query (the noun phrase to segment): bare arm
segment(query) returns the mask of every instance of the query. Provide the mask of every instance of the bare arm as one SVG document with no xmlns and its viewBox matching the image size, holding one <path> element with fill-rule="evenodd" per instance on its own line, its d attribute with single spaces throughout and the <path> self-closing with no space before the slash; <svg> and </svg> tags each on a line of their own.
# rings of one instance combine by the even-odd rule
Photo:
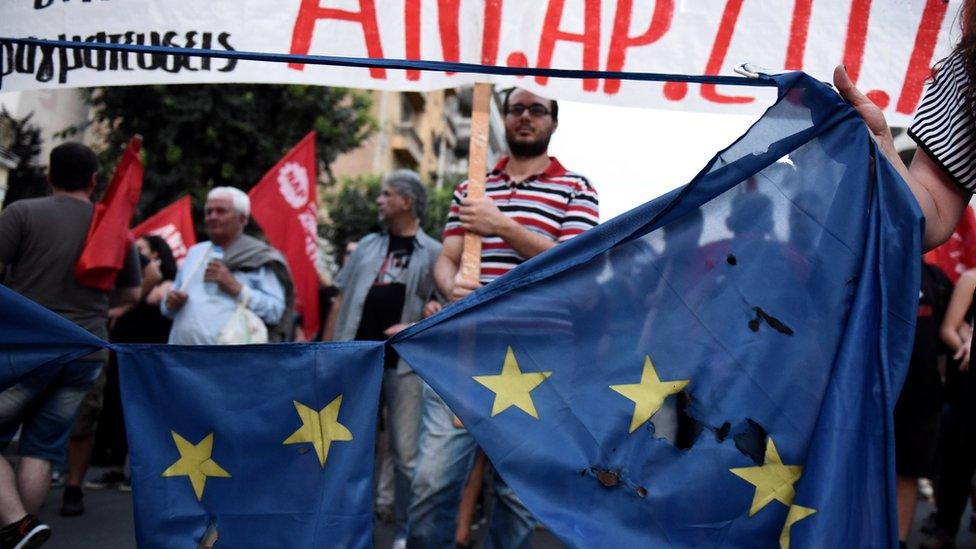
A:
<svg viewBox="0 0 976 549">
<path fill-rule="evenodd" d="M 462 277 L 459 269 L 463 248 L 463 236 L 449 236 L 444 239 L 442 250 L 434 265 L 434 278 L 438 291 L 450 301 L 453 302 L 463 298 L 481 286 L 481 283 L 471 284 Z"/>
<path fill-rule="evenodd" d="M 953 351 L 957 351 L 964 342 L 964 336 L 969 328 L 966 318 L 966 314 L 972 303 L 973 293 L 976 288 L 976 270 L 969 270 L 962 275 L 956 285 L 951 296 L 940 330 L 940 336 L 943 342 Z"/>
<path fill-rule="evenodd" d="M 463 249 L 463 237 L 459 236 L 448 236 L 444 239 L 442 250 L 435 262 L 433 274 L 436 287 L 441 295 L 450 299 L 453 289 L 455 276 L 458 273 L 460 261 Z"/>
<path fill-rule="evenodd" d="M 483 236 L 496 235 L 503 239 L 525 259 L 531 258 L 555 246 L 556 242 L 523 227 L 519 223 L 501 212 L 490 197 L 485 197 L 478 199 L 464 198 L 459 209 L 459 216 L 463 227 L 467 230 Z"/>
<path fill-rule="evenodd" d="M 946 240 L 953 232 L 972 194 L 958 188 L 936 163 L 923 151 L 917 150 L 910 167 L 906 166 L 897 153 L 890 130 L 881 110 L 854 86 L 843 67 L 838 66 L 834 72 L 834 83 L 840 93 L 862 117 L 885 155 L 898 172 L 902 175 L 919 204 L 925 218 L 925 234 L 923 240 L 923 247 L 926 251 L 937 246 Z"/>
<path fill-rule="evenodd" d="M 128 309 L 138 304 L 140 298 L 141 286 L 134 286 L 132 287 L 123 287 L 114 289 L 110 297 L 110 307 L 115 308 L 119 307 Z"/>
<path fill-rule="evenodd" d="M 334 330 L 340 308 L 342 304 L 342 294 L 338 293 L 335 297 L 331 306 L 322 331 L 322 341 L 333 341 L 334 335 Z"/>
</svg>

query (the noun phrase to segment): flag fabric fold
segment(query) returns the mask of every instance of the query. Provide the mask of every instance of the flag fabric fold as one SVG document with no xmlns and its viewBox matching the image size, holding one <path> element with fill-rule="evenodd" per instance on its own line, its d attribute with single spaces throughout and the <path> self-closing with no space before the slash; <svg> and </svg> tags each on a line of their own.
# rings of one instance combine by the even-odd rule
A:
<svg viewBox="0 0 976 549">
<path fill-rule="evenodd" d="M 15 384 L 26 375 L 40 367 L 65 363 L 100 350 L 108 344 L 72 322 L 0 284 L 0 308 L 3 312 L 0 319 L 0 392 Z"/>
<path fill-rule="evenodd" d="M 309 339 L 318 332 L 320 326 L 318 296 L 319 281 L 316 264 L 318 254 L 317 235 L 317 201 L 315 132 L 310 132 L 283 157 L 277 164 L 268 171 L 249 193 L 252 203 L 252 215 L 264 232 L 272 246 L 281 251 L 287 260 L 295 285 L 298 310 L 302 316 L 304 332 Z"/>
<path fill-rule="evenodd" d="M 604 224 L 525 263 L 469 297 L 394 337 L 394 347 L 459 416 L 502 476 L 534 514 L 569 546 L 676 546 L 882 547 L 896 545 L 892 413 L 910 356 L 919 283 L 922 215 L 904 182 L 882 156 L 857 114 L 832 89 L 800 72 L 775 76 L 780 98 L 740 139 L 717 155 L 688 185 Z"/>
<path fill-rule="evenodd" d="M 352 342 L 346 343 L 211 347 L 144 345 L 117 346 L 126 428 L 129 438 L 137 541 L 140 547 L 196 548 L 209 530 L 215 530 L 220 547 L 372 547 L 373 454 L 383 354 L 383 342 Z"/>
<path fill-rule="evenodd" d="M 184 196 L 156 213 L 132 229 L 133 236 L 137 238 L 147 235 L 157 235 L 163 238 L 169 246 L 178 265 L 182 263 L 186 256 L 190 247 L 196 244 L 196 238 L 192 215 L 191 200 L 189 196 Z"/>
<path fill-rule="evenodd" d="M 86 286 L 107 291 L 113 288 L 118 274 L 122 269 L 127 251 L 131 245 L 131 237 L 127 239 L 123 235 L 129 235 L 129 228 L 135 208 L 139 200 L 143 179 L 143 168 L 139 155 L 142 140 L 138 137 L 134 137 L 123 152 L 104 197 L 95 207 L 84 248 L 75 266 L 75 276 L 79 283 Z"/>
</svg>

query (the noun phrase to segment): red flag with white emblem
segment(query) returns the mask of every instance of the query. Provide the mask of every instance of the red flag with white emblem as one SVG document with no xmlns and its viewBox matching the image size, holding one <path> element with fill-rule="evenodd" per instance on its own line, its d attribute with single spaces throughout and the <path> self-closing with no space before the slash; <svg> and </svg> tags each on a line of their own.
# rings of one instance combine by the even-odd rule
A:
<svg viewBox="0 0 976 549">
<path fill-rule="evenodd" d="M 976 266 L 976 217 L 972 207 L 968 205 L 954 232 L 946 242 L 925 254 L 923 259 L 927 263 L 932 264 L 942 269 L 949 278 L 955 284 L 963 272 Z"/>
<path fill-rule="evenodd" d="M 186 256 L 189 248 L 196 244 L 195 232 L 192 218 L 191 201 L 190 196 L 184 196 L 145 220 L 132 230 L 134 237 L 138 238 L 143 236 L 154 235 L 162 237 L 168 244 L 178 265 L 182 263 Z"/>
<path fill-rule="evenodd" d="M 281 159 L 249 192 L 252 204 L 252 215 L 266 235 L 271 245 L 281 251 L 287 260 L 294 280 L 296 297 L 296 307 L 303 318 L 303 328 L 307 338 L 311 338 L 318 332 L 320 324 L 318 300 L 318 288 L 319 282 L 316 266 L 318 253 L 317 240 L 317 213 L 315 132 L 310 132 Z"/>
</svg>

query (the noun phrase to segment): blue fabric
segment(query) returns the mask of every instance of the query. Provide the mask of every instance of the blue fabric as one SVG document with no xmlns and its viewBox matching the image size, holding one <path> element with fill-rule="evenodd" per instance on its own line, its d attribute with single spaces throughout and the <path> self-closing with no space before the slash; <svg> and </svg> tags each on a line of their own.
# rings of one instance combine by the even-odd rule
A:
<svg viewBox="0 0 976 549">
<path fill-rule="evenodd" d="M 344 343 L 211 347 L 129 345 L 117 347 L 126 428 L 129 438 L 137 541 L 140 547 L 195 548 L 211 523 L 218 531 L 220 547 L 372 547 L 373 458 L 378 399 L 383 363 L 383 342 Z M 311 443 L 284 444 L 302 425 L 294 400 L 318 412 L 342 395 L 337 420 L 350 432 L 352 440 L 332 442 L 323 468 Z M 208 476 L 199 500 L 188 476 L 163 476 L 181 458 L 172 431 L 196 446 L 212 433 L 211 459 L 231 477 Z"/>
<path fill-rule="evenodd" d="M 10 387 L 36 368 L 46 365 L 55 366 L 90 354 L 104 347 L 106 343 L 70 321 L 0 284 L 0 372 L 0 392 Z"/>
<path fill-rule="evenodd" d="M 775 76 L 780 98 L 742 138 L 717 155 L 691 183 L 536 257 L 462 301 L 394 337 L 394 347 L 457 414 L 528 508 L 570 547 L 776 546 L 787 533 L 792 547 L 884 547 L 896 545 L 892 412 L 909 362 L 919 284 L 922 217 L 905 183 L 882 157 L 858 115 L 831 89 L 804 74 Z M 492 415 L 496 392 L 473 377 L 502 374 L 508 348 L 522 372 L 551 372 L 529 394 L 539 419 L 512 405 Z M 768 464 L 771 440 L 783 464 L 804 468 L 793 486 L 796 497 L 767 501 L 749 516 L 758 488 L 732 471 Z M 638 384 L 648 359 L 661 381 L 689 380 L 683 392 L 669 396 L 655 415 L 630 432 L 636 403 L 609 386 Z M 786 527 L 790 509 L 815 511 Z"/>
</svg>

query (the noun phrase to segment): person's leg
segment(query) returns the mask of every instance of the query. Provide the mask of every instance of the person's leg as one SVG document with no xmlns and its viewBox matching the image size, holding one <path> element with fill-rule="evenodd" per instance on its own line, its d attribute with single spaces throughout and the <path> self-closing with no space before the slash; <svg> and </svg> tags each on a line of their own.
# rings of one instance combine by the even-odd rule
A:
<svg viewBox="0 0 976 549">
<path fill-rule="evenodd" d="M 899 541 L 904 542 L 906 541 L 910 532 L 916 506 L 918 487 L 918 479 L 915 477 L 896 475 L 896 493 L 898 517 Z"/>
<path fill-rule="evenodd" d="M 462 498 L 458 512 L 458 523 L 455 534 L 455 541 L 458 546 L 471 547 L 471 531 L 477 504 L 478 498 L 482 490 L 484 477 L 487 461 L 485 454 L 479 450 L 473 467 L 470 473 L 462 494 Z"/>
<path fill-rule="evenodd" d="M 20 497 L 14 472 L 10 464 L 6 458 L 0 457 L 0 527 L 13 523 L 19 520 L 28 513 Z"/>
<path fill-rule="evenodd" d="M 489 535 L 485 545 L 485 549 L 528 549 L 531 545 L 531 540 L 536 521 L 529 511 L 496 471 L 494 475 L 494 484 L 495 500 L 491 515 Z"/>
<path fill-rule="evenodd" d="M 46 389 L 58 375 L 59 367 L 51 366 L 39 368 L 29 376 L 15 385 L 0 392 L 0 451 L 7 447 L 38 403 L 43 401 Z M 10 463 L 4 458 L 0 456 L 0 527 L 10 524 L 23 518 L 28 512 L 28 508 L 18 488 L 18 478 Z M 19 449 L 23 452 L 26 438 L 28 447 L 31 432 L 25 424 Z"/>
<path fill-rule="evenodd" d="M 396 538 L 406 538 L 406 517 L 411 498 L 411 486 L 417 459 L 417 451 L 422 409 L 422 381 L 412 372 L 401 374 L 394 369 L 388 369 L 384 375 L 384 383 L 390 387 L 388 405 L 388 424 L 390 435 L 389 442 L 394 465 L 395 493 L 394 506 L 397 529 Z"/>
<path fill-rule="evenodd" d="M 390 446 L 389 406 L 388 385 L 384 379 L 381 385 L 380 398 L 375 445 L 376 449 L 374 463 L 376 481 L 375 492 L 375 503 L 374 507 L 377 519 L 383 522 L 392 523 L 394 519 L 393 505 L 394 501 L 394 469 Z"/>
<path fill-rule="evenodd" d="M 944 423 L 944 449 L 936 493 L 937 510 L 936 515 L 936 523 L 940 531 L 948 538 L 954 538 L 958 529 L 959 521 L 967 500 L 972 471 L 967 472 L 966 442 L 964 439 L 966 435 L 964 420 L 959 406 L 954 406 L 946 416 Z"/>
<path fill-rule="evenodd" d="M 83 499 L 81 487 L 89 466 L 94 445 L 97 420 L 102 408 L 105 383 L 105 376 L 103 372 L 88 391 L 81 403 L 68 444 L 67 458 L 68 464 L 68 475 L 62 504 L 61 515 L 66 516 L 77 516 L 84 512 Z"/>
<path fill-rule="evenodd" d="M 423 389 L 423 401 L 424 407 L 417 461 L 412 484 L 412 498 L 408 511 L 408 547 L 421 549 L 451 547 L 456 527 L 457 512 L 463 486 L 473 462 L 476 446 L 473 440 L 466 430 L 457 428 L 453 424 L 453 414 L 436 393 L 425 385 Z"/>
<path fill-rule="evenodd" d="M 50 486 L 52 465 L 51 461 L 28 456 L 23 456 L 20 461 L 17 471 L 17 485 L 23 505 L 28 514 L 36 514 L 44 503 Z"/>
</svg>

